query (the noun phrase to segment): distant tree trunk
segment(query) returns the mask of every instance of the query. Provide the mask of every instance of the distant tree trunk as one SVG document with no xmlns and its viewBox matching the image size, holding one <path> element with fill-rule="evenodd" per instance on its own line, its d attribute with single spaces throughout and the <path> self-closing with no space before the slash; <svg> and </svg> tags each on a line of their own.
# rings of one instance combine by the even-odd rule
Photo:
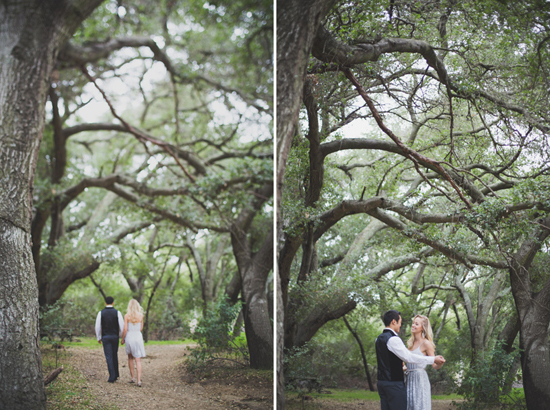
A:
<svg viewBox="0 0 550 410">
<path fill-rule="evenodd" d="M 149 313 L 152 305 L 152 301 L 165 273 L 167 264 L 170 258 L 170 252 L 166 258 L 161 272 L 160 273 L 158 278 L 155 282 L 147 303 L 143 332 L 143 336 L 144 342 L 148 342 L 149 332 Z M 151 268 L 155 271 L 154 267 Z"/>
<path fill-rule="evenodd" d="M 347 319 L 344 315 L 343 320 L 344 322 L 349 331 L 350 331 L 357 342 L 359 346 L 366 375 L 370 391 L 375 391 L 371 376 L 369 370 L 365 352 L 363 345 L 359 336 L 355 330 L 353 330 L 353 329 L 347 320 Z"/>
<path fill-rule="evenodd" d="M 46 401 L 39 346 L 37 281 L 31 246 L 31 231 L 32 189 L 37 155 L 43 132 L 46 96 L 49 88 L 49 79 L 60 47 L 92 11 L 100 4 L 100 0 L 78 0 L 61 2 L 57 0 L 37 0 L 24 2 L 1 2 L 0 7 L 0 244 L 0 350 L 2 357 L 0 361 L 0 402 L 3 408 L 14 410 L 22 409 L 27 410 L 44 409 Z"/>
<path fill-rule="evenodd" d="M 489 328 L 487 325 L 490 318 L 490 314 L 491 308 L 497 299 L 504 285 L 505 277 L 505 271 L 495 273 L 492 283 L 485 295 L 485 280 L 478 285 L 477 292 L 477 310 L 474 309 L 474 305 L 467 290 L 461 281 L 461 275 L 455 276 L 455 286 L 461 295 L 466 312 L 470 329 L 472 354 L 472 364 L 485 350 L 486 346 L 486 342 L 488 338 L 486 333 Z"/>
<path fill-rule="evenodd" d="M 224 236 L 220 238 L 216 247 L 216 249 L 212 254 L 211 249 L 212 243 L 207 241 L 206 248 L 205 262 L 204 262 L 198 249 L 195 247 L 190 235 L 186 235 L 186 244 L 191 252 L 196 264 L 199 276 L 203 301 L 203 315 L 205 314 L 208 308 L 212 306 L 216 298 L 216 293 L 217 289 L 215 281 L 219 263 L 226 249 L 229 237 Z M 219 273 L 223 276 L 223 270 Z"/>
</svg>

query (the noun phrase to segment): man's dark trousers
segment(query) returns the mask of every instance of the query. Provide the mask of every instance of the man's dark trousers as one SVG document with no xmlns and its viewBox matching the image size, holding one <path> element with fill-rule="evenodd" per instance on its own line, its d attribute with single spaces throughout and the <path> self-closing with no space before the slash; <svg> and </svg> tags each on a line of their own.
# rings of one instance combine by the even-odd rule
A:
<svg viewBox="0 0 550 410">
<path fill-rule="evenodd" d="M 102 338 L 103 349 L 107 363 L 109 373 L 109 377 L 108 382 L 113 383 L 119 377 L 118 356 L 117 356 L 119 344 L 119 337 L 114 335 L 104 335 Z"/>
<path fill-rule="evenodd" d="M 381 410 L 406 410 L 407 406 L 407 399 L 406 386 L 403 381 L 378 381 L 377 385 L 379 394 L 381 401 Z"/>
</svg>

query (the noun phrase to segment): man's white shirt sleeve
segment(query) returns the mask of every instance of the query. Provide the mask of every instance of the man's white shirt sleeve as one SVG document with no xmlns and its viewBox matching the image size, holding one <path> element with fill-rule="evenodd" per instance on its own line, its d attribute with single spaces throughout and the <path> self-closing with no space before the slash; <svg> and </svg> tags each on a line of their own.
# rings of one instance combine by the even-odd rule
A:
<svg viewBox="0 0 550 410">
<path fill-rule="evenodd" d="M 101 331 L 101 312 L 99 312 L 96 319 L 95 327 L 95 331 L 97 339 L 99 342 L 102 338 Z"/>
<path fill-rule="evenodd" d="M 121 339 L 123 332 L 124 325 L 124 321 L 123 319 L 120 311 L 118 311 L 117 317 L 118 315 L 119 331 L 119 336 Z"/>
<path fill-rule="evenodd" d="M 388 349 L 402 360 L 407 363 L 420 364 L 433 364 L 435 357 L 433 356 L 427 356 L 414 354 L 406 348 L 403 342 L 398 336 L 389 338 L 387 345 Z"/>
</svg>

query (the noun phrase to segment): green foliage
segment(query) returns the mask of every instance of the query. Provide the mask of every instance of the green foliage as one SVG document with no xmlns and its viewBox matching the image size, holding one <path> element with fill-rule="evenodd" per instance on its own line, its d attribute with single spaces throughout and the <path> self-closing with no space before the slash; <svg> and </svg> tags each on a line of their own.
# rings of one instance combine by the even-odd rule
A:
<svg viewBox="0 0 550 410">
<path fill-rule="evenodd" d="M 219 359 L 223 360 L 227 359 L 237 361 L 241 363 L 248 363 L 248 349 L 245 334 L 234 334 L 235 321 L 241 309 L 239 305 L 235 305 L 231 306 L 224 298 L 212 306 L 208 306 L 203 316 L 199 321 L 192 336 L 193 340 L 198 341 L 198 347 L 191 349 L 191 355 L 186 364 L 188 370 L 193 372 L 205 367 L 211 362 Z"/>
<path fill-rule="evenodd" d="M 215 350 L 227 348 L 232 338 L 231 333 L 233 324 L 239 312 L 240 306 L 236 305 L 231 306 L 227 301 L 221 300 L 215 304 L 212 308 L 208 309 L 205 314 L 200 320 L 195 330 L 193 338 L 202 346 L 207 346 Z"/>
<path fill-rule="evenodd" d="M 40 336 L 42 340 L 53 341 L 57 339 L 61 341 L 67 340 L 72 341 L 74 335 L 77 334 L 79 329 L 72 328 L 71 326 L 70 311 L 75 312 L 75 305 L 70 301 L 66 301 L 58 300 L 55 304 L 43 307 L 40 309 L 39 318 Z"/>
<path fill-rule="evenodd" d="M 289 390 L 307 391 L 308 384 L 302 381 L 314 381 L 324 387 L 348 387 L 363 388 L 367 383 L 361 353 L 357 342 L 342 320 L 337 320 L 330 322 L 321 329 L 312 340 L 302 346 L 286 352 L 284 357 L 285 379 Z M 348 319 L 362 341 L 364 347 L 371 376 L 375 378 L 376 360 L 374 341 L 381 330 L 381 325 L 378 321 L 378 317 L 369 317 L 373 312 L 361 307 L 351 315 L 348 315 Z"/>
<path fill-rule="evenodd" d="M 483 409 L 496 406 L 503 409 L 521 409 L 526 408 L 523 395 L 518 395 L 517 390 L 509 390 L 508 388 L 515 379 L 515 374 L 510 373 L 514 360 L 520 355 L 517 351 L 507 355 L 502 349 L 500 345 L 496 345 L 493 349 L 482 356 L 477 358 L 470 368 L 465 374 L 459 391 L 464 397 L 464 401 L 457 406 L 461 409 L 468 410 Z"/>
</svg>

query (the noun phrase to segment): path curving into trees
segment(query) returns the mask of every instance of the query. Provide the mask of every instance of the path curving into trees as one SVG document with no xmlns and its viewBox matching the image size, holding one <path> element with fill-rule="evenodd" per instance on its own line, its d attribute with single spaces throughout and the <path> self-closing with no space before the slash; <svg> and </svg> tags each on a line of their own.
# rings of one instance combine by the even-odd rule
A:
<svg viewBox="0 0 550 410">
<path fill-rule="evenodd" d="M 105 407 L 115 405 L 121 410 L 199 409 L 203 410 L 226 409 L 238 409 L 247 408 L 251 409 L 272 408 L 267 403 L 251 397 L 250 392 L 243 390 L 242 386 L 201 383 L 186 383 L 186 373 L 183 364 L 184 355 L 189 354 L 188 346 L 182 345 L 154 345 L 146 347 L 147 358 L 142 359 L 143 367 L 142 387 L 138 388 L 133 384 L 127 383 L 130 379 L 126 354 L 123 345 L 119 347 L 119 359 L 120 379 L 114 384 L 107 383 L 108 374 L 104 356 L 101 348 L 93 349 L 71 348 L 71 363 L 83 374 L 87 381 L 87 388 L 97 402 Z M 267 400 L 271 404 L 271 396 Z"/>
</svg>

